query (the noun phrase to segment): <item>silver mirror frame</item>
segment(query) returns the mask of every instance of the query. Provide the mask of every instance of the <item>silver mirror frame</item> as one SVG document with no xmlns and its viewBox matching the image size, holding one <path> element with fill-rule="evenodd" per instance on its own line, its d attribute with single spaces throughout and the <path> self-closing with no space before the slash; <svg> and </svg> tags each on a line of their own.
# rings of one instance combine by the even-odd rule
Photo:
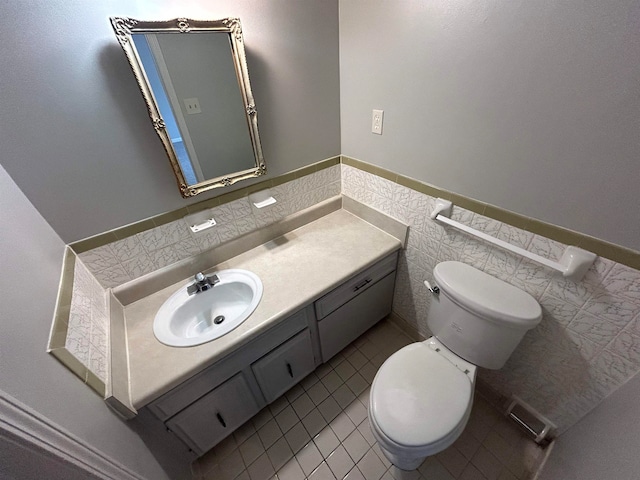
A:
<svg viewBox="0 0 640 480">
<path fill-rule="evenodd" d="M 166 21 L 142 21 L 126 17 L 111 17 L 110 20 L 118 40 L 126 55 L 144 99 L 154 128 L 159 137 L 168 156 L 182 196 L 188 198 L 215 188 L 229 186 L 239 181 L 256 177 L 266 174 L 266 167 L 263 156 L 258 130 L 257 113 L 248 75 L 241 24 L 239 18 L 230 18 L 208 21 L 179 18 Z M 229 34 L 233 63 L 235 67 L 240 90 L 245 107 L 245 113 L 255 161 L 255 168 L 249 169 L 227 174 L 192 185 L 188 185 L 179 163 L 178 159 L 144 69 L 133 42 L 132 35 L 139 33 L 160 33 L 163 32 L 181 33 L 198 32 L 217 32 Z"/>
</svg>

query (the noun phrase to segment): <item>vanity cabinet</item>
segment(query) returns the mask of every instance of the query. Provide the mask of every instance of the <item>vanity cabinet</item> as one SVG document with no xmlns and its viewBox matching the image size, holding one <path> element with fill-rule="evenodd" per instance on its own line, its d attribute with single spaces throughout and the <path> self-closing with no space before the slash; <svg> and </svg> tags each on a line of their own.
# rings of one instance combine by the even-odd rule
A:
<svg viewBox="0 0 640 480">
<path fill-rule="evenodd" d="M 314 303 L 318 324 L 321 352 L 323 362 L 327 361 L 380 320 L 391 312 L 397 262 L 397 252 L 392 254 L 368 269 L 344 283 Z"/>
<path fill-rule="evenodd" d="M 318 338 L 313 306 L 309 305 L 295 313 L 261 335 L 152 402 L 147 408 L 196 453 L 201 455 L 218 443 L 249 419 L 312 371 L 321 360 L 313 347 Z"/>
<path fill-rule="evenodd" d="M 391 312 L 397 256 L 395 252 L 361 273 L 348 280 L 327 294 L 282 321 L 262 334 L 154 401 L 148 407 L 167 427 L 195 452 L 201 455 L 217 444 L 268 404 L 274 401 L 309 374 L 320 364 L 327 361 L 376 323 Z"/>
</svg>

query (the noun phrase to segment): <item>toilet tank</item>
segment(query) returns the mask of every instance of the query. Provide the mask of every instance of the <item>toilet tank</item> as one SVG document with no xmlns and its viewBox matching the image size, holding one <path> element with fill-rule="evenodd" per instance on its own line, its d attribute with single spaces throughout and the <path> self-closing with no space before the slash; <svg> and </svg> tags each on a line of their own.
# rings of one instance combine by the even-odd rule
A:
<svg viewBox="0 0 640 480">
<path fill-rule="evenodd" d="M 440 293 L 432 298 L 427 320 L 428 325 L 434 336 L 453 352 L 464 359 L 478 366 L 490 369 L 498 369 L 503 366 L 527 331 L 535 327 L 541 321 L 542 311 L 540 305 L 532 296 L 520 289 L 466 264 L 455 261 L 448 261 L 437 264 L 433 272 L 436 283 L 440 289 Z"/>
</svg>

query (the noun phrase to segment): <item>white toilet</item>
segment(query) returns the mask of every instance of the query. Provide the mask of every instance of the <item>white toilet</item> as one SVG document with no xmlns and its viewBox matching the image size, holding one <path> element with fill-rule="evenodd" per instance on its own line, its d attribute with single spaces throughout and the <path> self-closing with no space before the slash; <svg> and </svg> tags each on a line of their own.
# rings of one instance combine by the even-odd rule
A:
<svg viewBox="0 0 640 480">
<path fill-rule="evenodd" d="M 373 433 L 386 457 L 397 467 L 404 470 L 415 470 L 426 457 L 444 450 L 456 440 L 465 427 L 471 412 L 477 366 L 492 369 L 501 368 L 527 331 L 535 327 L 541 320 L 542 312 L 539 303 L 527 293 L 494 277 L 461 262 L 448 261 L 439 264 L 433 269 L 434 277 L 440 291 L 432 298 L 427 320 L 428 325 L 434 336 L 424 341 L 406 346 L 388 358 L 379 369 L 372 384 L 368 416 Z"/>
</svg>

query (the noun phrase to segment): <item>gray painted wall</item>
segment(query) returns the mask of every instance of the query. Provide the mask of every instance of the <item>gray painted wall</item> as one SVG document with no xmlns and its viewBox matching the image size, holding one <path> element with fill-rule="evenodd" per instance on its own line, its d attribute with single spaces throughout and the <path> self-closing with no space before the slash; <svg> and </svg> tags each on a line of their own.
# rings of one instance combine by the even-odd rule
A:
<svg viewBox="0 0 640 480">
<path fill-rule="evenodd" d="M 50 330 L 59 282 L 64 243 L 29 202 L 4 169 L 0 167 L 0 236 L 0 262 L 2 269 L 0 280 L 0 389 L 38 412 L 67 431 L 145 478 L 156 480 L 167 479 L 167 475 L 138 435 L 108 409 L 100 397 L 84 385 L 52 356 L 46 353 L 48 334 Z M 171 471 L 189 468 L 185 465 L 171 465 Z M 161 460 L 169 465 L 171 458 Z M 34 277 L 37 281 L 34 289 Z"/>
<path fill-rule="evenodd" d="M 640 36 L 637 29 L 640 16 L 636 0 L 612 2 L 574 0 L 534 2 L 503 0 L 469 2 L 429 1 L 340 0 L 340 53 L 342 153 L 494 205 L 640 250 L 640 211 L 638 207 L 640 98 L 638 87 L 640 75 Z M 371 109 L 384 109 L 383 136 L 371 134 Z"/>
<path fill-rule="evenodd" d="M 640 422 L 638 422 L 638 398 L 640 398 L 640 375 L 637 375 L 606 399 L 588 415 L 556 440 L 556 444 L 539 480 L 600 480 L 604 479 L 627 480 L 634 480 L 639 477 L 640 467 L 640 457 L 637 452 L 640 444 Z"/>
<path fill-rule="evenodd" d="M 20 2 L 0 2 L 0 16 L 3 20 L 0 41 L 5 47 L 0 50 L 0 77 L 2 121 L 0 132 L 3 166 L 61 238 L 67 243 L 230 191 L 225 189 L 189 200 L 181 199 L 168 160 L 148 118 L 144 104 L 128 64 L 108 21 L 108 16 L 128 16 L 146 20 L 185 17 L 214 19 L 235 16 L 241 17 L 254 96 L 258 110 L 262 145 L 270 176 L 281 174 L 340 153 L 338 22 L 338 1 L 292 0 L 231 0 L 179 2 L 160 0 L 94 2 L 87 0 L 34 0 L 25 5 Z"/>
</svg>

